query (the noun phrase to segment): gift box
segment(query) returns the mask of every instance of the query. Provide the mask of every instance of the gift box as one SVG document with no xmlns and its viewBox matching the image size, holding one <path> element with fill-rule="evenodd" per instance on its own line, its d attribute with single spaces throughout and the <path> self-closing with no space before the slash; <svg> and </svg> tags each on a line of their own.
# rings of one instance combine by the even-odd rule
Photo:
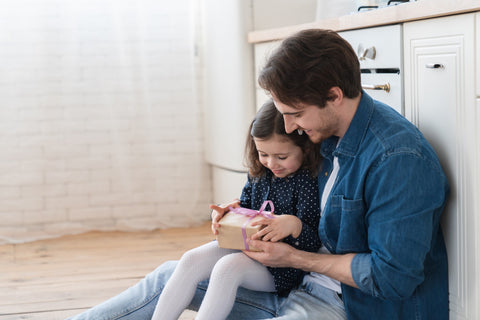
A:
<svg viewBox="0 0 480 320">
<path fill-rule="evenodd" d="M 273 205 L 270 201 L 266 201 L 258 211 L 244 208 L 230 208 L 230 212 L 226 213 L 219 222 L 220 226 L 218 230 L 217 239 L 219 247 L 223 248 L 256 251 L 260 250 L 248 246 L 247 241 L 254 234 L 264 227 L 260 225 L 252 226 L 252 223 L 265 218 L 275 218 L 272 213 L 263 211 L 265 208 L 266 204 L 270 204 L 273 212 Z"/>
</svg>

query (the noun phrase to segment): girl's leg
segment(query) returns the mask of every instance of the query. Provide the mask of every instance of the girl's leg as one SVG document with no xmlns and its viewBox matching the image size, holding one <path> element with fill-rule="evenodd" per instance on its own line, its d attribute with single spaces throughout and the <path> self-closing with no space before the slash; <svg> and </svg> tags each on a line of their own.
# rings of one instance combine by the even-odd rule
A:
<svg viewBox="0 0 480 320">
<path fill-rule="evenodd" d="M 250 290 L 269 292 L 275 291 L 274 279 L 267 268 L 255 260 L 251 259 L 241 252 L 237 252 L 225 256 L 216 263 L 211 274 L 208 289 L 198 312 L 196 319 L 203 320 L 226 319 L 234 305 L 238 287 L 241 286 Z"/>
<path fill-rule="evenodd" d="M 214 266 L 220 258 L 233 252 L 238 252 L 238 250 L 234 250 L 219 248 L 216 242 L 212 242 L 186 252 L 180 260 L 174 272 L 168 281 L 159 299 L 153 315 L 152 320 L 160 320 L 177 319 L 189 304 L 194 296 L 197 286 L 200 281 L 208 279 Z"/>
</svg>

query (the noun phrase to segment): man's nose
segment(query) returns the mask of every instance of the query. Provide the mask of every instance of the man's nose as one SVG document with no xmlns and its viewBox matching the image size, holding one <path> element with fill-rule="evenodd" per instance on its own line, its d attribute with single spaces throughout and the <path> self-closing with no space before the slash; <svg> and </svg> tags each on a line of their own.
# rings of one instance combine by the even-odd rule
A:
<svg viewBox="0 0 480 320">
<path fill-rule="evenodd" d="M 294 121 L 288 115 L 284 115 L 284 117 L 285 131 L 290 134 L 292 132 L 298 127 Z"/>
</svg>

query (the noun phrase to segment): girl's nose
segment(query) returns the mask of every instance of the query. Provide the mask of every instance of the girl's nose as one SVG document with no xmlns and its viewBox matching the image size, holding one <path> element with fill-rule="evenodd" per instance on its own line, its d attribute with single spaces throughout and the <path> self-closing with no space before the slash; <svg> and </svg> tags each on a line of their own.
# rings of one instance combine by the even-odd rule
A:
<svg viewBox="0 0 480 320">
<path fill-rule="evenodd" d="M 268 159 L 267 165 L 269 169 L 275 168 L 276 162 L 276 160 L 272 157 Z"/>
</svg>

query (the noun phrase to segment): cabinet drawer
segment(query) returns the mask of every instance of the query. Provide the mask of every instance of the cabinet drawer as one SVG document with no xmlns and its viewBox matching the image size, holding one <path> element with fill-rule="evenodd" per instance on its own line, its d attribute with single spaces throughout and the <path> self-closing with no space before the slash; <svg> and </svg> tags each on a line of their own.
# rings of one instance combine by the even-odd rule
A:
<svg viewBox="0 0 480 320">
<path fill-rule="evenodd" d="M 368 59 L 360 60 L 360 65 L 362 69 L 381 68 L 401 68 L 402 64 L 402 26 L 397 24 L 398 25 L 385 26 L 340 32 L 339 34 L 351 44 L 358 56 L 360 47 L 367 49 L 373 47 L 375 48 L 375 59 Z"/>
</svg>

